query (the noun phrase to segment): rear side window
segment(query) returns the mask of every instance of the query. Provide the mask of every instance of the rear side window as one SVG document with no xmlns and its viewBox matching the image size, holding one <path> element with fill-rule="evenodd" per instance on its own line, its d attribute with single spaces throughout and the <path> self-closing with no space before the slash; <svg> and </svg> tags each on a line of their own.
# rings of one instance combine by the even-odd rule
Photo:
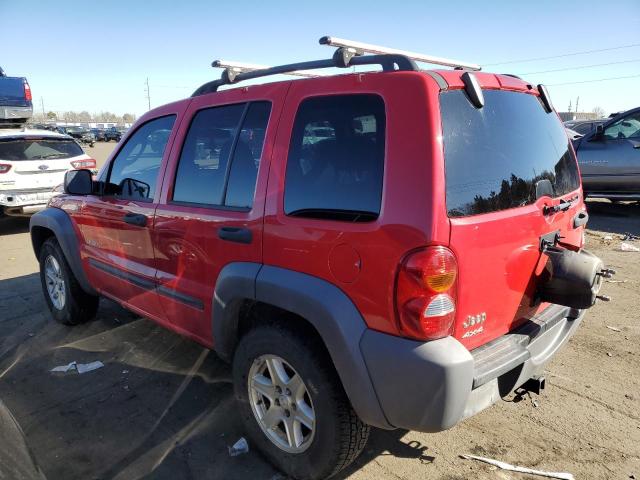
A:
<svg viewBox="0 0 640 480">
<path fill-rule="evenodd" d="M 172 115 L 151 120 L 140 127 L 127 141 L 121 149 L 112 163 L 105 193 L 128 199 L 139 200 L 153 200 L 159 171 L 166 146 L 176 117 Z"/>
<path fill-rule="evenodd" d="M 5 139 L 0 139 L 0 160 L 20 161 L 25 160 L 56 159 L 66 159 L 85 154 L 80 146 L 73 140 L 66 138 L 7 138 Z"/>
<path fill-rule="evenodd" d="M 253 102 L 249 104 L 240 104 L 211 108 L 199 111 L 194 117 L 185 141 L 179 162 L 174 188 L 173 201 L 183 203 L 216 206 L 225 206 L 249 209 L 253 203 L 256 179 L 267 125 L 271 107 L 270 102 Z"/>
<path fill-rule="evenodd" d="M 381 203 L 385 144 L 385 112 L 383 99 L 377 95 L 359 94 L 309 98 L 303 101 L 298 109 L 293 129 L 286 172 L 284 206 L 286 215 L 357 222 L 374 220 L 379 216 Z"/>
<path fill-rule="evenodd" d="M 496 90 L 484 90 L 485 106 L 477 110 L 469 101 L 462 90 L 454 90 L 440 94 L 446 177 L 446 203 L 449 216 L 453 217 L 473 215 L 524 206 L 536 201 L 536 183 L 546 179 L 551 183 L 554 197 L 565 195 L 579 187 L 579 177 L 577 165 L 564 128 L 554 113 L 547 114 L 537 97 L 529 94 Z"/>
</svg>

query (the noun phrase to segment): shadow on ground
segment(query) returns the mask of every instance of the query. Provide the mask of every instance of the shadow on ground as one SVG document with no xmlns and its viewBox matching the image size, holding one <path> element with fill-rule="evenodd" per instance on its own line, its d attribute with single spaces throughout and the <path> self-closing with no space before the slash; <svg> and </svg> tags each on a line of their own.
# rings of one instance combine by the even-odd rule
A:
<svg viewBox="0 0 640 480">
<path fill-rule="evenodd" d="M 0 438 L 7 439 L 21 429 L 24 433 L 24 456 L 34 460 L 34 478 L 39 478 L 38 466 L 48 479 L 215 478 L 234 479 L 257 478 L 269 479 L 278 473 L 256 452 L 230 458 L 227 448 L 244 435 L 235 408 L 229 367 L 208 350 L 147 320 L 138 318 L 109 301 L 102 300 L 96 321 L 69 328 L 51 321 L 42 296 L 38 274 L 0 281 L 0 397 L 12 421 L 0 422 Z M 365 452 L 340 478 L 344 478 L 381 454 L 415 458 L 428 463 L 433 460 L 423 445 L 402 442 L 403 431 L 390 432 L 374 430 Z M 76 373 L 54 374 L 50 372 L 53 367 L 71 362 L 86 363 L 101 360 L 106 367 L 80 375 Z M 12 474 L 3 455 L 14 454 L 0 448 L 0 477 Z"/>
<path fill-rule="evenodd" d="M 29 225 L 30 217 L 8 217 L 0 217 L 0 236 L 7 235 L 17 234 L 21 233 L 25 233 L 29 231 Z"/>
<path fill-rule="evenodd" d="M 586 202 L 589 217 L 589 221 L 588 225 L 589 229 L 624 235 L 626 233 L 630 233 L 634 235 L 640 235 L 640 203 L 635 202 L 631 203 L 627 202 L 612 203 L 605 200 L 590 200 Z"/>
</svg>

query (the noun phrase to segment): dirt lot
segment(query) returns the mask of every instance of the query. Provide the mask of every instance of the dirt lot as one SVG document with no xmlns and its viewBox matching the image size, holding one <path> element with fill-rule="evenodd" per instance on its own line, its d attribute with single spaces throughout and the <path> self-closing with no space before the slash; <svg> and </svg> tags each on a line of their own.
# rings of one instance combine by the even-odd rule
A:
<svg viewBox="0 0 640 480">
<path fill-rule="evenodd" d="M 256 451 L 232 459 L 226 451 L 242 434 L 233 401 L 229 369 L 210 352 L 147 321 L 132 315 L 103 299 L 96 322 L 71 329 L 51 322 L 42 296 L 36 262 L 30 247 L 27 219 L 11 219 L 0 224 L 0 478 L 40 478 L 36 465 L 48 479 L 138 478 L 179 479 L 205 478 L 228 479 L 269 479 L 282 478 Z M 606 283 L 604 293 L 613 297 L 611 303 L 599 303 L 589 312 L 577 334 L 548 368 L 548 388 L 535 407 L 530 398 L 518 402 L 504 401 L 446 432 L 437 434 L 373 431 L 370 443 L 361 458 L 339 478 L 362 479 L 519 479 L 532 477 L 496 470 L 486 465 L 461 459 L 458 454 L 473 453 L 533 468 L 571 472 L 578 479 L 640 479 L 640 297 L 640 253 L 619 252 L 621 233 L 640 234 L 640 206 L 590 202 L 591 226 L 587 239 L 588 247 L 617 269 L 616 283 Z M 75 360 L 84 363 L 100 359 L 106 367 L 86 374 L 51 374 L 49 369 Z"/>
</svg>

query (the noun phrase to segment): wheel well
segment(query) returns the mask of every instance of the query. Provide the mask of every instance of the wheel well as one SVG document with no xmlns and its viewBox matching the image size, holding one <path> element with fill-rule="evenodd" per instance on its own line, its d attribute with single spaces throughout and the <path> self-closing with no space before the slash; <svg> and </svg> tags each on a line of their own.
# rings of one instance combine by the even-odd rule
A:
<svg viewBox="0 0 640 480">
<path fill-rule="evenodd" d="M 335 368 L 331 357 L 322 337 L 310 321 L 299 315 L 267 303 L 247 300 L 239 308 L 237 329 L 231 352 L 231 358 L 240 339 L 253 328 L 259 325 L 272 324 L 286 327 L 301 334 L 306 338 L 313 339 L 316 346 L 321 349 L 331 363 L 332 367 Z"/>
<path fill-rule="evenodd" d="M 31 235 L 32 243 L 35 254 L 38 259 L 39 257 L 41 248 L 45 241 L 49 238 L 55 236 L 54 232 L 46 227 L 39 226 L 35 226 L 31 228 Z"/>
</svg>

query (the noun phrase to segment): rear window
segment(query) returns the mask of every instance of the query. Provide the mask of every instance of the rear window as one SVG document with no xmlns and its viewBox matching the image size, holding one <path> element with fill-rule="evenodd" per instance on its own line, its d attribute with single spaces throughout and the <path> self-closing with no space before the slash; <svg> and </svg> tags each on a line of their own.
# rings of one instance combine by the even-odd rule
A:
<svg viewBox="0 0 640 480">
<path fill-rule="evenodd" d="M 0 77 L 0 105 L 3 100 L 9 100 L 24 99 L 25 95 L 24 88 L 24 82 L 22 78 Z"/>
<path fill-rule="evenodd" d="M 446 178 L 446 203 L 449 216 L 453 217 L 466 216 L 502 210 L 528 205 L 536 200 L 536 183 L 546 179 L 551 183 L 554 197 L 564 195 L 579 188 L 578 168 L 565 131 L 555 113 L 547 114 L 537 96 L 529 94 L 496 90 L 484 90 L 485 106 L 478 110 L 469 102 L 463 90 L 454 90 L 440 94 Z"/>
<path fill-rule="evenodd" d="M 65 159 L 81 155 L 84 153 L 80 146 L 74 141 L 70 139 L 42 138 L 11 138 L 7 139 L 0 139 L 0 160 L 18 161 L 48 159 Z"/>
<path fill-rule="evenodd" d="M 284 207 L 286 215 L 312 218 L 362 222 L 375 220 L 380 212 L 383 173 L 385 132 L 385 112 L 383 99 L 377 95 L 360 94 L 309 98 L 302 102 L 297 113 L 292 134 L 286 173 Z"/>
</svg>

